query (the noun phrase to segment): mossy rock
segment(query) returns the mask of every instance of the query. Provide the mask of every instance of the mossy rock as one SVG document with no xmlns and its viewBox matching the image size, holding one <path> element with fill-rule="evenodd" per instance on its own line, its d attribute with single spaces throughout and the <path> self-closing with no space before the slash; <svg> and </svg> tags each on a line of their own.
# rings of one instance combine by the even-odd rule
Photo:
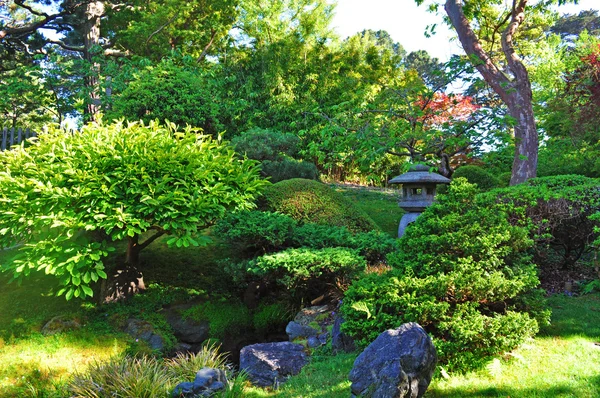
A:
<svg viewBox="0 0 600 398">
<path fill-rule="evenodd" d="M 313 180 L 301 179 L 290 179 L 273 184 L 266 189 L 260 203 L 261 210 L 275 211 L 285 214 L 302 223 L 313 223 L 346 227 L 353 232 L 366 232 L 379 229 L 374 221 L 363 211 L 359 209 L 351 202 L 325 184 Z"/>
</svg>

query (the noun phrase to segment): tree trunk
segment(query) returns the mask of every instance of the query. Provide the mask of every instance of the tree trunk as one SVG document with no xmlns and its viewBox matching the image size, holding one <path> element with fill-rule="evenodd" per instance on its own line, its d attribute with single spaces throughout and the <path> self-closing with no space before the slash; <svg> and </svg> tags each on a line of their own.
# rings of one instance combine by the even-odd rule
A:
<svg viewBox="0 0 600 398">
<path fill-rule="evenodd" d="M 143 247 L 139 244 L 139 236 L 128 237 L 128 244 L 124 263 L 117 267 L 114 271 L 109 274 L 108 280 L 103 283 L 101 290 L 101 299 L 104 303 L 120 301 L 145 290 L 145 286 L 142 272 L 140 271 L 139 256 L 140 252 Z"/>
<path fill-rule="evenodd" d="M 84 113 L 90 121 L 96 121 L 100 108 L 100 100 L 98 82 L 98 77 L 100 70 L 100 64 L 94 60 L 94 55 L 98 52 L 97 48 L 100 43 L 100 33 L 101 17 L 104 13 L 104 3 L 101 1 L 91 1 L 87 6 L 85 15 L 87 16 L 83 26 L 84 46 L 84 59 L 89 62 L 90 68 L 89 72 L 85 78 L 85 84 L 89 94 L 88 103 Z"/>
<path fill-rule="evenodd" d="M 507 106 L 510 114 L 515 120 L 514 132 L 515 146 L 515 153 L 510 184 L 514 185 L 525 181 L 536 176 L 538 151 L 538 136 L 533 112 L 531 86 L 526 68 L 516 53 L 513 41 L 514 35 L 524 19 L 524 11 L 528 0 L 515 0 L 508 24 L 502 35 L 502 49 L 508 65 L 514 79 L 509 79 L 496 65 L 483 48 L 464 13 L 462 0 L 446 0 L 445 10 L 451 22 L 457 33 L 463 48 L 485 80 L 500 97 Z"/>
<path fill-rule="evenodd" d="M 515 150 L 510 185 L 516 185 L 536 176 L 539 141 L 533 112 L 530 86 L 528 83 L 526 89 L 517 89 L 514 93 L 514 99 L 507 104 L 509 109 L 510 114 L 516 121 L 514 128 Z"/>
</svg>

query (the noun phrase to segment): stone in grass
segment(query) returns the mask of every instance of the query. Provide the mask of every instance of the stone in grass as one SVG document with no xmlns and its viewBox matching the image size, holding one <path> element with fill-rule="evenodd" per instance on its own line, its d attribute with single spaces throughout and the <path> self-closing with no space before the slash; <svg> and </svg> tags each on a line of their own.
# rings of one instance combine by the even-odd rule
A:
<svg viewBox="0 0 600 398">
<path fill-rule="evenodd" d="M 430 383 L 437 361 L 437 354 L 431 340 L 421 326 L 416 323 L 406 323 L 396 329 L 388 330 L 379 335 L 356 359 L 350 375 L 352 397 L 385 398 L 419 398 L 423 396 Z"/>
<path fill-rule="evenodd" d="M 356 350 L 356 346 L 353 339 L 348 335 L 341 331 L 341 326 L 344 322 L 344 319 L 340 316 L 338 316 L 335 321 L 332 330 L 331 334 L 332 342 L 332 348 L 334 352 L 341 352 L 339 351 L 350 352 Z"/>
<path fill-rule="evenodd" d="M 132 336 L 133 338 L 142 340 L 146 342 L 151 349 L 158 351 L 162 351 L 165 347 L 165 343 L 164 339 L 160 335 L 156 333 L 152 324 L 146 321 L 141 320 L 133 318 L 127 320 L 125 330 L 125 332 Z"/>
<path fill-rule="evenodd" d="M 285 382 L 289 376 L 298 374 L 305 365 L 308 364 L 308 358 L 302 345 L 289 342 L 277 342 L 275 343 L 260 343 L 244 347 L 240 353 L 240 369 L 246 371 L 250 380 L 254 385 L 262 387 L 278 386 L 281 383 Z"/>
<path fill-rule="evenodd" d="M 66 316 L 56 316 L 49 321 L 42 327 L 41 332 L 43 335 L 47 336 L 74 330 L 81 329 L 81 323 L 75 318 L 70 317 Z"/>
<path fill-rule="evenodd" d="M 194 382 L 183 382 L 178 384 L 172 392 L 172 397 L 186 397 L 184 398 L 208 397 L 216 392 L 224 389 L 228 382 L 227 381 L 226 374 L 223 370 L 205 367 L 197 372 Z"/>
</svg>

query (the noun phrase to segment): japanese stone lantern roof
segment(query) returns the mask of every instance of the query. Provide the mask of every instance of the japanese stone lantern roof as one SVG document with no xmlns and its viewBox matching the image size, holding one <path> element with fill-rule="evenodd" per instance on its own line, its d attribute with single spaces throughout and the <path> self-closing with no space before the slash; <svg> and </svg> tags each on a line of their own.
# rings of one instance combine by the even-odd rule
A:
<svg viewBox="0 0 600 398">
<path fill-rule="evenodd" d="M 389 184 L 449 184 L 451 180 L 439 174 L 435 173 L 429 171 L 429 167 L 424 165 L 418 164 L 411 167 L 408 172 L 398 176 L 394 177 L 393 179 L 389 180 Z"/>
</svg>

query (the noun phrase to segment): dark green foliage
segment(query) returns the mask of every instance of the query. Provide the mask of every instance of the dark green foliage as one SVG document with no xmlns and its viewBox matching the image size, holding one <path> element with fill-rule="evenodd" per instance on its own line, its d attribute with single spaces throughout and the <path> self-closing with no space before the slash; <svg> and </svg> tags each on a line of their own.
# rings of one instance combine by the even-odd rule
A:
<svg viewBox="0 0 600 398">
<path fill-rule="evenodd" d="M 346 248 L 330 248 L 318 249 L 298 248 L 262 256 L 250 261 L 246 265 L 246 272 L 283 287 L 297 299 L 309 298 L 311 293 L 317 293 L 322 294 L 324 290 L 342 287 L 348 283 L 351 279 L 359 275 L 366 268 L 366 262 L 357 252 Z"/>
<path fill-rule="evenodd" d="M 140 71 L 136 76 L 135 80 L 129 83 L 121 95 L 114 98 L 112 109 L 107 116 L 114 119 L 123 118 L 133 121 L 142 120 L 147 123 L 153 120 L 158 120 L 162 123 L 168 121 L 183 126 L 188 125 L 201 128 L 208 134 L 216 135 L 222 131 L 222 126 L 219 121 L 220 108 L 218 102 L 213 100 L 215 95 L 210 85 L 211 78 L 207 76 L 192 63 L 188 65 L 182 65 L 168 58 L 155 66 L 150 66 Z"/>
<path fill-rule="evenodd" d="M 246 332 L 252 324 L 252 317 L 250 311 L 243 303 L 234 300 L 224 301 L 207 302 L 195 306 L 184 312 L 184 316 L 189 317 L 198 321 L 209 321 L 209 337 L 221 340 L 227 336 L 236 336 Z"/>
<path fill-rule="evenodd" d="M 292 317 L 292 312 L 287 304 L 276 302 L 271 304 L 265 304 L 261 303 L 255 311 L 253 318 L 253 325 L 256 332 L 260 334 L 265 334 L 271 332 L 278 332 L 284 330 L 286 325 Z"/>
<path fill-rule="evenodd" d="M 530 226 L 532 238 L 536 241 L 536 263 L 543 265 L 546 261 L 545 248 L 552 248 L 563 257 L 563 263 L 565 267 L 575 262 L 590 246 L 598 236 L 598 227 L 600 223 L 594 217 L 600 210 L 600 182 L 596 179 L 575 175 L 565 175 L 530 179 L 524 184 L 509 188 L 490 192 L 491 197 L 499 197 L 504 203 L 513 205 L 512 218 L 521 218 L 525 217 Z"/>
<path fill-rule="evenodd" d="M 274 130 L 257 128 L 253 128 L 232 139 L 232 143 L 238 152 L 246 156 L 251 159 L 261 161 L 261 171 L 263 176 L 270 177 L 271 182 L 277 182 L 294 178 L 302 178 L 315 180 L 319 180 L 319 172 L 314 163 L 294 159 L 298 156 L 298 150 L 300 142 L 299 138 L 295 135 Z"/>
<path fill-rule="evenodd" d="M 243 250 L 258 250 L 263 253 L 281 249 L 289 246 L 289 241 L 297 224 L 297 222 L 288 216 L 278 213 L 255 211 L 244 211 L 231 214 L 218 222 L 215 228 L 215 234 L 225 239 Z"/>
<path fill-rule="evenodd" d="M 216 225 L 215 232 L 224 239 L 246 251 L 265 253 L 283 250 L 294 247 L 305 247 L 317 249 L 332 247 L 343 247 L 355 249 L 371 263 L 375 263 L 384 260 L 386 255 L 395 249 L 397 240 L 380 231 L 375 231 L 352 233 L 345 227 L 332 226 L 310 223 L 300 225 L 289 216 L 277 213 L 254 211 L 245 211 L 231 214 Z"/>
<path fill-rule="evenodd" d="M 465 165 L 457 168 L 453 175 L 453 178 L 466 178 L 468 182 L 473 184 L 477 184 L 478 188 L 482 190 L 485 190 L 497 187 L 501 184 L 498 178 L 490 173 L 488 171 L 481 167 L 470 165 Z"/>
<path fill-rule="evenodd" d="M 244 132 L 235 137 L 231 141 L 237 152 L 244 154 L 251 159 L 262 161 L 266 160 L 275 161 L 280 161 L 287 157 L 294 157 L 298 155 L 298 148 L 300 141 L 298 137 L 292 134 L 279 132 L 281 131 L 267 129 L 255 128 Z"/>
<path fill-rule="evenodd" d="M 261 206 L 264 210 L 275 211 L 285 214 L 302 223 L 313 223 L 337 226 L 344 226 L 353 232 L 377 230 L 375 222 L 363 212 L 358 209 L 349 201 L 326 185 L 315 181 L 304 179 L 291 179 L 274 184 L 266 189 L 261 200 Z"/>
<path fill-rule="evenodd" d="M 261 170 L 264 176 L 270 177 L 270 181 L 274 183 L 285 180 L 297 178 L 315 180 L 319 180 L 319 171 L 314 163 L 292 159 L 284 159 L 280 161 L 263 161 L 261 165 Z"/>
<path fill-rule="evenodd" d="M 518 222 L 513 225 L 509 220 L 510 206 L 497 202 L 493 196 L 477 195 L 477 189 L 462 178 L 454 181 L 446 195 L 440 195 L 437 200 L 408 230 L 400 241 L 400 250 L 388 256 L 388 262 L 394 269 L 382 275 L 373 274 L 353 284 L 346 293 L 342 309 L 346 319 L 345 329 L 363 346 L 369 343 L 382 331 L 410 321 L 419 322 L 433 337 L 441 359 L 452 368 L 463 369 L 479 365 L 485 358 L 513 348 L 538 331 L 537 319 L 547 321 L 548 313 L 530 297 L 528 307 L 524 308 L 522 296 L 528 294 L 539 285 L 536 268 L 527 251 L 534 245 L 524 222 Z"/>
</svg>

